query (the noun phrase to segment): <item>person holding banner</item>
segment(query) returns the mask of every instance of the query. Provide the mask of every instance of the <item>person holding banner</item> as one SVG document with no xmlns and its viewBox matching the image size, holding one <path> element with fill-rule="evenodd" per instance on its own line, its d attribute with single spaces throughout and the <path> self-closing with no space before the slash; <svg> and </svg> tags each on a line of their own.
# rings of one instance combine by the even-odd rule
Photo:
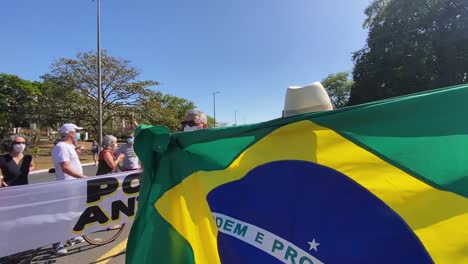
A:
<svg viewBox="0 0 468 264">
<path fill-rule="evenodd" d="M 117 172 L 116 171 L 120 161 L 124 159 L 124 154 L 122 153 L 117 154 L 115 151 L 117 147 L 117 137 L 110 135 L 106 135 L 103 139 L 102 149 L 99 155 L 98 167 L 96 175 L 100 175 Z M 116 225 L 109 229 L 114 230 L 121 228 L 121 225 Z"/>
<path fill-rule="evenodd" d="M 76 150 L 75 145 L 76 139 L 78 138 L 79 130 L 83 129 L 83 128 L 71 123 L 63 124 L 59 130 L 60 140 L 54 147 L 52 151 L 52 158 L 55 170 L 56 180 L 71 180 L 77 178 L 87 178 L 87 176 L 83 174 L 83 169 Z M 53 245 L 54 252 L 58 255 L 68 254 L 62 242 L 58 242 Z M 77 243 L 85 242 L 83 238 L 81 236 L 73 238 L 69 242 L 70 246 Z"/>
<path fill-rule="evenodd" d="M 59 134 L 60 134 L 60 142 L 56 144 L 52 151 L 52 158 L 56 173 L 55 171 L 57 180 L 68 180 L 78 178 L 87 178 L 87 176 L 83 174 L 83 169 L 76 150 L 74 144 L 78 133 L 77 131 L 82 129 L 82 128 L 70 123 L 61 126 Z"/>
<path fill-rule="evenodd" d="M 110 135 L 106 135 L 103 140 L 102 150 L 99 155 L 98 169 L 96 175 L 101 175 L 116 172 L 116 168 L 117 168 L 120 161 L 124 158 L 124 154 L 120 153 L 116 155 L 115 151 L 117 147 L 117 137 Z"/>
<path fill-rule="evenodd" d="M 27 185 L 29 172 L 34 169 L 34 164 L 32 155 L 24 155 L 23 152 L 26 147 L 26 140 L 24 136 L 17 134 L 11 136 L 4 139 L 2 143 L 3 147 L 9 152 L 8 154 L 0 155 L 0 175 L 2 179 L 1 185 L 6 186 L 10 186 Z"/>
</svg>

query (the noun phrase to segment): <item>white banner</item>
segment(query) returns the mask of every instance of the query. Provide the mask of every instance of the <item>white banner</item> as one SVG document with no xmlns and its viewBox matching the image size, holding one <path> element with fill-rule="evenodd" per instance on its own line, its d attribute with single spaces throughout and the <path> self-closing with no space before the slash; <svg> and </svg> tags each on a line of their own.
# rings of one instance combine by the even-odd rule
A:
<svg viewBox="0 0 468 264">
<path fill-rule="evenodd" d="M 131 222 L 136 213 L 138 196 L 140 187 L 140 171 L 132 171 L 82 179 L 50 182 L 30 185 L 0 188 L 0 257 L 5 256 L 67 240 L 81 235 L 108 228 L 117 224 Z"/>
</svg>

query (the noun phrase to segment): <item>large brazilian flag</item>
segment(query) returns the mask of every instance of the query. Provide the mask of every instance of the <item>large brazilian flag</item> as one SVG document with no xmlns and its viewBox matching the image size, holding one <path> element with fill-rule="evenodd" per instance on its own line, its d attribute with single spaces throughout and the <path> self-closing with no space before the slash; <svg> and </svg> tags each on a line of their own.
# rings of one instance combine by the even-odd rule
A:
<svg viewBox="0 0 468 264">
<path fill-rule="evenodd" d="M 135 148 L 144 165 L 138 212 L 133 225 L 127 248 L 127 263 L 299 263 L 468 263 L 468 84 L 326 112 L 306 114 L 252 125 L 171 134 L 166 127 L 158 126 L 138 126 Z"/>
</svg>

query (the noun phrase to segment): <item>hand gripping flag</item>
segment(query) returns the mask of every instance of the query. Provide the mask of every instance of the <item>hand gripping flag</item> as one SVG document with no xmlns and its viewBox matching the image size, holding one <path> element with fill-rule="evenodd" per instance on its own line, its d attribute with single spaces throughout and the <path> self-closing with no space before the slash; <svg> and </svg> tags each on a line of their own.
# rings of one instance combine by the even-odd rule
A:
<svg viewBox="0 0 468 264">
<path fill-rule="evenodd" d="M 252 125 L 172 134 L 163 126 L 140 126 L 137 130 L 135 149 L 144 165 L 138 212 L 130 235 L 127 251 L 127 263 L 300 263 L 468 263 L 468 84 L 333 111 L 295 116 Z"/>
</svg>

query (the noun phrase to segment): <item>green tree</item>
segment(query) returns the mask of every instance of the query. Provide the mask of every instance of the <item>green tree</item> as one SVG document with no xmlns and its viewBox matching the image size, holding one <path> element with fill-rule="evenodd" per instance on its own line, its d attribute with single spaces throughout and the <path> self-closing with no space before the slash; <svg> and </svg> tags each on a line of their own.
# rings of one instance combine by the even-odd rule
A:
<svg viewBox="0 0 468 264">
<path fill-rule="evenodd" d="M 349 73 L 345 72 L 340 72 L 338 73 L 329 75 L 321 82 L 330 97 L 332 103 L 335 108 L 340 108 L 346 106 L 348 102 L 352 85 L 353 85 L 353 81 L 348 78 Z"/>
<path fill-rule="evenodd" d="M 51 67 L 51 72 L 42 76 L 45 85 L 44 89 L 49 91 L 45 100 L 60 100 L 61 107 L 53 120 L 61 119 L 64 121 L 74 120 L 78 123 L 96 132 L 98 123 L 97 117 L 98 103 L 97 60 L 96 54 L 92 52 L 86 53 L 78 53 L 75 59 L 62 58 L 54 62 Z M 111 121 L 125 113 L 127 108 L 131 106 L 135 106 L 148 90 L 153 86 L 158 84 L 158 82 L 149 80 L 139 80 L 140 71 L 131 65 L 130 61 L 120 58 L 116 58 L 108 55 L 104 50 L 102 54 L 102 92 L 103 126 L 105 134 L 110 132 L 109 128 Z M 63 94 L 62 98 L 50 98 L 50 96 L 58 96 Z"/>
<path fill-rule="evenodd" d="M 41 95 L 40 84 L 36 82 L 32 82 L 24 80 L 17 76 L 3 73 L 0 73 L 0 133 L 2 137 L 10 133 L 13 127 L 30 127 L 30 125 L 38 121 L 37 120 L 36 110 L 38 97 Z"/>
<path fill-rule="evenodd" d="M 72 89 L 68 89 L 66 85 L 60 85 L 58 78 L 52 81 L 47 79 L 40 85 L 42 95 L 38 99 L 37 115 L 40 122 L 41 128 L 57 128 L 62 124 L 68 122 L 72 122 L 81 126 L 85 124 L 80 118 L 82 109 L 84 104 L 84 99 L 78 91 Z"/>
<path fill-rule="evenodd" d="M 364 23 L 364 28 L 369 30 L 367 42 L 364 48 L 354 53 L 353 58 L 355 64 L 353 72 L 354 84 L 351 91 L 350 104 L 356 104 L 401 95 L 468 82 L 468 18 L 468 0 L 374 0 L 365 11 L 367 18 Z"/>
<path fill-rule="evenodd" d="M 131 115 L 138 119 L 138 123 L 143 123 L 157 125 L 166 125 L 171 131 L 176 132 L 181 130 L 181 123 L 185 118 L 187 111 L 195 109 L 195 104 L 191 101 L 168 94 L 164 94 L 160 92 L 150 91 L 145 91 L 145 96 L 141 97 L 138 103 L 138 106 L 131 108 Z"/>
<path fill-rule="evenodd" d="M 214 124 L 214 118 L 210 116 L 207 114 L 208 128 L 212 128 Z"/>
</svg>

